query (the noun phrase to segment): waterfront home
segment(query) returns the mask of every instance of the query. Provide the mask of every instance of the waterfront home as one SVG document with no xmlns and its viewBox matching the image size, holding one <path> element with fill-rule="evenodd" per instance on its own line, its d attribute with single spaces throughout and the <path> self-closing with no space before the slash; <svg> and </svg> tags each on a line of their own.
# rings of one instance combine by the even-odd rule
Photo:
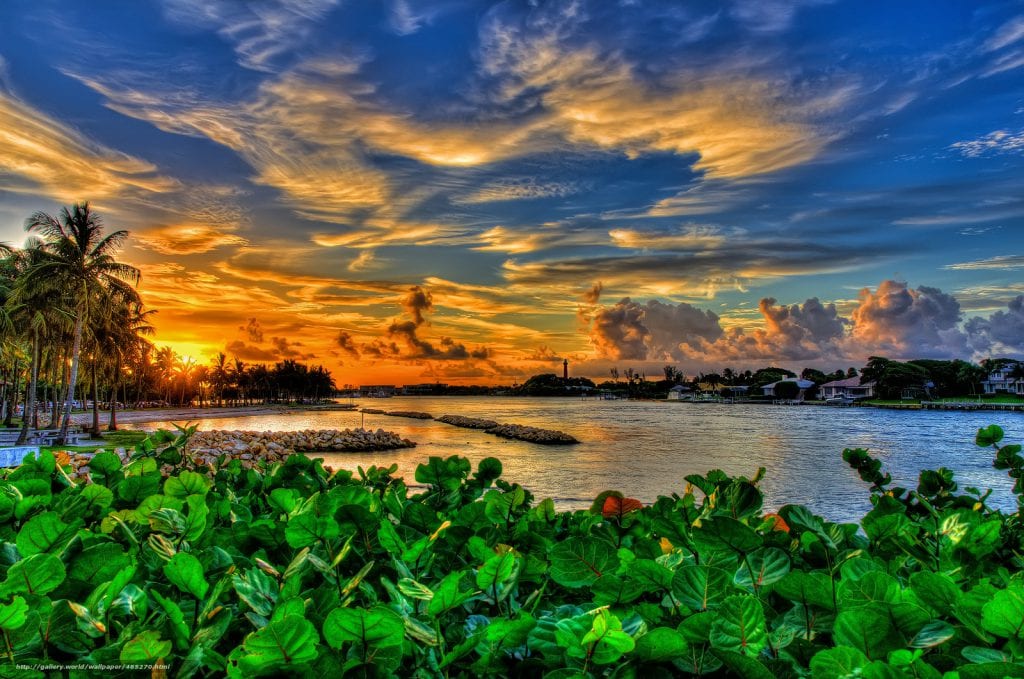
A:
<svg viewBox="0 0 1024 679">
<path fill-rule="evenodd" d="M 359 388 L 359 393 L 361 397 L 380 398 L 386 398 L 394 396 L 396 392 L 396 385 L 361 385 Z"/>
<path fill-rule="evenodd" d="M 766 397 L 775 397 L 775 387 L 782 382 L 792 382 L 796 383 L 800 390 L 796 400 L 803 400 L 806 391 L 815 385 L 814 381 L 794 378 L 777 381 L 763 386 L 762 388 L 763 392 Z"/>
<path fill-rule="evenodd" d="M 989 374 L 988 379 L 982 381 L 982 385 L 986 394 L 1005 393 L 1020 395 L 1024 395 L 1024 379 L 1010 376 L 1019 367 L 1019 362 L 1010 362 L 1000 367 Z"/>
<path fill-rule="evenodd" d="M 667 400 L 689 400 L 691 397 L 692 388 L 684 385 L 676 385 L 670 389 L 667 395 Z"/>
<path fill-rule="evenodd" d="M 861 384 L 861 377 L 852 377 L 846 379 L 833 381 L 825 383 L 820 386 L 820 395 L 822 399 L 842 398 L 855 399 L 862 399 L 873 398 L 875 394 L 875 382 L 868 382 Z"/>
</svg>

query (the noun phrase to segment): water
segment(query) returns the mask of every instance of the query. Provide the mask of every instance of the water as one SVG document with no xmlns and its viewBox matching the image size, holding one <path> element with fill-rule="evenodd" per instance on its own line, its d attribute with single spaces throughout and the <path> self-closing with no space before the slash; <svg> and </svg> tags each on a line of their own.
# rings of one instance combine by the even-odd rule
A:
<svg viewBox="0 0 1024 679">
<path fill-rule="evenodd" d="M 435 415 L 456 414 L 567 431 L 583 442 L 579 445 L 550 447 L 501 439 L 479 431 L 459 428 L 437 422 L 342 411 L 306 412 L 200 420 L 201 429 L 296 430 L 358 427 L 365 417 L 365 427 L 391 430 L 420 444 L 414 449 L 376 452 L 323 454 L 326 466 L 354 470 L 358 466 L 398 464 L 399 472 L 412 485 L 414 468 L 431 456 L 462 455 L 474 461 L 493 455 L 504 463 L 504 479 L 517 482 L 531 490 L 538 499 L 551 496 L 562 509 L 587 507 L 602 490 L 615 489 L 649 503 L 659 495 L 684 492 L 686 475 L 718 468 L 732 475 L 753 475 L 760 465 L 769 470 L 762 484 L 767 508 L 798 502 L 833 520 L 855 520 L 870 508 L 866 486 L 840 458 L 844 447 L 866 447 L 902 485 L 915 486 L 919 470 L 944 466 L 954 469 L 961 487 L 994 488 L 993 503 L 1007 508 L 1014 504 L 1006 474 L 991 468 L 992 454 L 973 445 L 975 430 L 993 423 L 1005 428 L 1008 442 L 1024 441 L 1024 417 L 1021 413 L 997 412 L 896 411 L 879 409 L 775 406 L 525 398 L 397 397 L 385 400 L 362 400 L 362 407 L 424 411 Z M 169 423 L 154 423 L 146 427 L 169 427 Z"/>
</svg>

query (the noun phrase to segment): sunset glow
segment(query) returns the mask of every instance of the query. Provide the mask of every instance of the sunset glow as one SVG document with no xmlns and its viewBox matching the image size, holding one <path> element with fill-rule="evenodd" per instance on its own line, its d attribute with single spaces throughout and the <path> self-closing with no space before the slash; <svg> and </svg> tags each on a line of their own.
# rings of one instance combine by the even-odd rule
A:
<svg viewBox="0 0 1024 679">
<path fill-rule="evenodd" d="M 965 358 L 1024 355 L 1024 9 L 1019 2 L 904 2 L 875 8 L 842 0 L 731 0 L 727 2 L 532 2 L 273 0 L 162 0 L 152 3 L 15 2 L 0 9 L 0 241 L 21 246 L 26 216 L 88 200 L 109 226 L 132 232 L 120 258 L 142 270 L 140 295 L 156 313 L 154 343 L 207 364 L 219 351 L 250 364 L 293 359 L 329 367 L 338 384 L 508 384 L 570 363 L 572 373 L 606 379 L 613 366 L 657 373 L 669 363 L 688 372 L 775 365 L 831 369 L 862 365 L 868 356 Z"/>
</svg>

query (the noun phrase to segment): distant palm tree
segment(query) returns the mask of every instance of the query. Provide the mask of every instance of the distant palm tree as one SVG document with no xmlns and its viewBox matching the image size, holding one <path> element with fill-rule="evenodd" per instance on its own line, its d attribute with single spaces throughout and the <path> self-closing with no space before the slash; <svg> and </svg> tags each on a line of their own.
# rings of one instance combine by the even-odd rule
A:
<svg viewBox="0 0 1024 679">
<path fill-rule="evenodd" d="M 140 301 L 134 286 L 141 276 L 137 268 L 115 260 L 114 255 L 128 236 L 128 231 L 118 230 L 105 235 L 100 217 L 89 209 L 88 202 L 63 209 L 57 218 L 43 212 L 37 212 L 26 221 L 26 230 L 42 237 L 39 258 L 27 272 L 26 279 L 31 288 L 42 291 L 53 291 L 61 295 L 67 310 L 74 319 L 70 372 L 64 416 L 60 429 L 59 443 L 66 441 L 75 394 L 84 327 L 99 312 L 104 300 L 113 299 L 126 302 Z"/>
</svg>

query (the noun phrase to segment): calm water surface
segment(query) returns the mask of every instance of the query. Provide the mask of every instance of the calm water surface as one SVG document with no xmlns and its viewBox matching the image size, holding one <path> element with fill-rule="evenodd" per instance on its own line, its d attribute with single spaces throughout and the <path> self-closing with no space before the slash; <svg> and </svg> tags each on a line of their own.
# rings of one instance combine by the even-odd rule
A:
<svg viewBox="0 0 1024 679">
<path fill-rule="evenodd" d="M 340 411 L 311 412 L 201 420 L 201 429 L 256 430 L 291 430 L 359 427 L 365 417 L 365 427 L 391 430 L 418 443 L 417 448 L 375 453 L 323 454 L 326 466 L 353 470 L 358 466 L 397 464 L 410 484 L 415 467 L 431 456 L 463 455 L 474 461 L 490 456 L 502 459 L 505 479 L 521 483 L 539 498 L 552 497 L 562 509 L 588 506 L 596 494 L 614 488 L 649 503 L 659 495 L 683 492 L 685 475 L 719 468 L 730 474 L 753 475 L 760 465 L 769 470 L 762 484 L 767 508 L 798 502 L 833 520 L 852 520 L 870 508 L 866 486 L 840 458 L 843 447 L 867 447 L 901 484 L 915 484 L 920 469 L 945 466 L 955 470 L 960 485 L 995 489 L 995 504 L 1011 506 L 1008 477 L 991 467 L 991 454 L 973 445 L 976 428 L 994 423 L 1005 428 L 1009 442 L 1024 441 L 1024 414 L 1004 412 L 915 412 L 860 408 L 799 407 L 525 398 L 396 397 L 384 400 L 361 400 L 362 407 L 472 416 L 566 431 L 583 442 L 575 446 L 550 447 L 501 439 L 479 431 L 454 427 L 437 422 Z M 147 428 L 168 427 L 170 423 L 153 423 Z"/>
</svg>

